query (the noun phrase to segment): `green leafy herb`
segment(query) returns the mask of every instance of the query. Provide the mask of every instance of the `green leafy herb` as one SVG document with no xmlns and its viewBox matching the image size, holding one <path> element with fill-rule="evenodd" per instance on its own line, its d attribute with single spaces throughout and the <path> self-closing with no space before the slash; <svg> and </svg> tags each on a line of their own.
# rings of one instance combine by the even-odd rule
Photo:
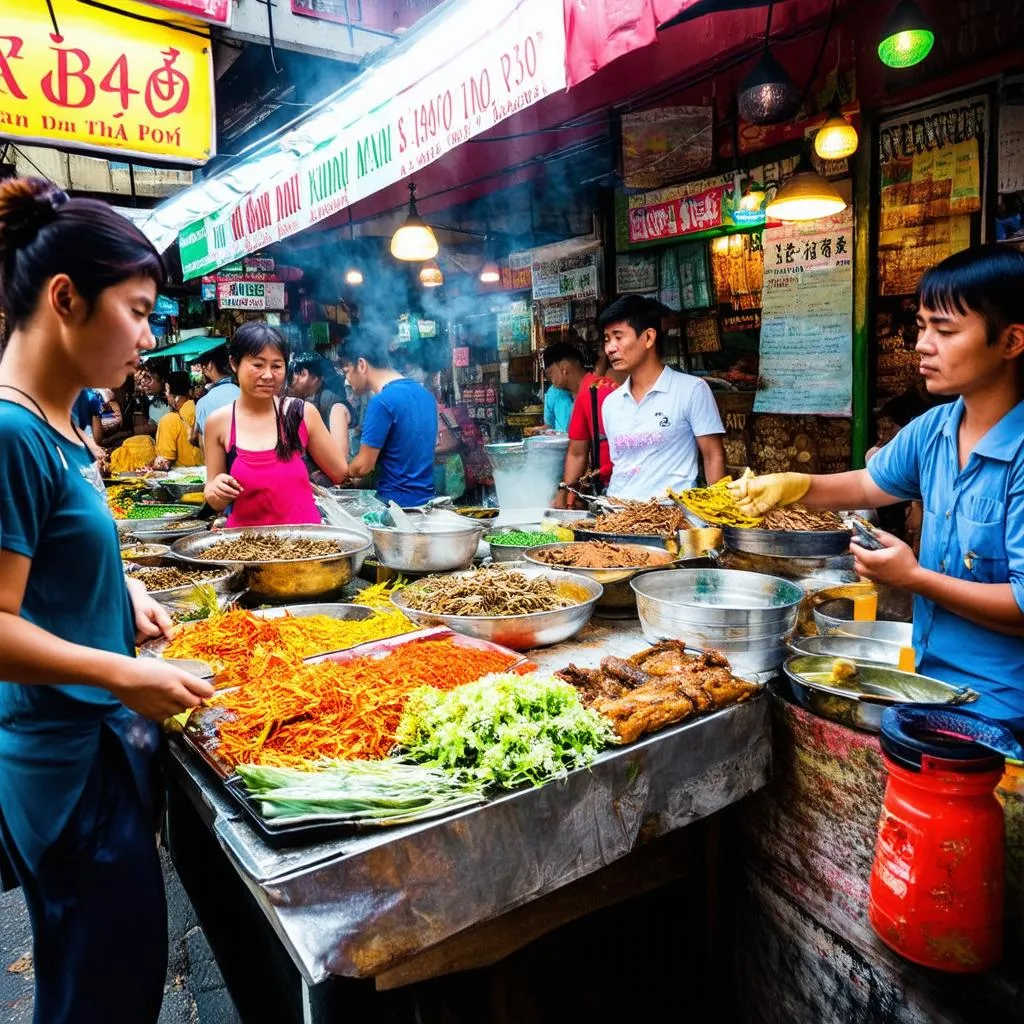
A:
<svg viewBox="0 0 1024 1024">
<path fill-rule="evenodd" d="M 499 673 L 445 693 L 429 686 L 415 691 L 408 700 L 396 737 L 410 759 L 433 767 L 463 772 L 482 783 L 509 789 L 528 781 L 536 786 L 591 763 L 599 751 L 613 739 L 609 725 L 600 715 L 583 707 L 573 686 L 542 674 Z"/>
</svg>

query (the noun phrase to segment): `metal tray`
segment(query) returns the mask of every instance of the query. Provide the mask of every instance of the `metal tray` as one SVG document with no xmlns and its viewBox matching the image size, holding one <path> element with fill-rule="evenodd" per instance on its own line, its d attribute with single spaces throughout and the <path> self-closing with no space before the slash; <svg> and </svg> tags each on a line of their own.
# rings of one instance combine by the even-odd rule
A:
<svg viewBox="0 0 1024 1024">
<path fill-rule="evenodd" d="M 848 530 L 824 531 L 801 531 L 767 530 L 726 526 L 721 529 L 726 548 L 745 553 L 791 557 L 827 557 L 849 553 L 852 532 Z"/>
</svg>

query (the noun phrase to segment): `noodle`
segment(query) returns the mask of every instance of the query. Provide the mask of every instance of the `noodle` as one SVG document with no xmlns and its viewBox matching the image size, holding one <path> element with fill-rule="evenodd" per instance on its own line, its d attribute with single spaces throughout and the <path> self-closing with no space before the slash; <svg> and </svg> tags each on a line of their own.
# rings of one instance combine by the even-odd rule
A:
<svg viewBox="0 0 1024 1024">
<path fill-rule="evenodd" d="M 196 553 L 195 557 L 203 560 L 264 562 L 269 561 L 285 561 L 342 554 L 344 550 L 335 540 L 319 540 L 308 538 L 290 538 L 253 534 L 244 534 L 236 539 L 219 541 Z"/>
<path fill-rule="evenodd" d="M 671 553 L 650 551 L 635 545 L 623 545 L 597 541 L 569 544 L 559 548 L 543 550 L 531 554 L 531 558 L 555 565 L 593 569 L 642 567 L 667 564 L 673 560 Z"/>
<path fill-rule="evenodd" d="M 679 531 L 692 528 L 692 524 L 678 507 L 661 505 L 655 501 L 642 502 L 611 499 L 612 503 L 622 507 L 617 511 L 601 515 L 593 519 L 574 524 L 578 528 L 594 532 L 620 534 L 669 536 Z"/>
<path fill-rule="evenodd" d="M 204 570 L 179 568 L 168 566 L 161 567 L 140 567 L 127 569 L 127 574 L 143 583 L 147 591 L 162 591 L 185 586 L 193 585 L 225 575 L 223 569 Z"/>
<path fill-rule="evenodd" d="M 546 577 L 530 578 L 519 572 L 487 569 L 459 575 L 430 577 L 404 589 L 407 606 L 411 609 L 441 615 L 472 616 L 499 616 L 527 614 L 570 607 L 581 602 L 562 593 L 555 582 Z"/>
<path fill-rule="evenodd" d="M 775 508 L 768 512 L 760 523 L 760 528 L 768 530 L 806 531 L 840 531 L 845 529 L 839 517 L 834 512 L 805 509 L 802 505 L 795 504 Z"/>
</svg>

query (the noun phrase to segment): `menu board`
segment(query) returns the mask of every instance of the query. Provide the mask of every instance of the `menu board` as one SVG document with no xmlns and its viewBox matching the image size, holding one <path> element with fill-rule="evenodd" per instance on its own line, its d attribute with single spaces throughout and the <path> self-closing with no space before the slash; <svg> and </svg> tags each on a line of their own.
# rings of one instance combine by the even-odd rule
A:
<svg viewBox="0 0 1024 1024">
<path fill-rule="evenodd" d="M 764 231 L 764 275 L 759 382 L 753 411 L 797 415 L 850 415 L 852 400 L 852 317 L 853 273 L 852 256 L 853 226 L 852 212 L 849 208 L 834 217 L 810 222 L 795 222 Z"/>
<path fill-rule="evenodd" d="M 534 300 L 566 298 L 584 299 L 597 297 L 599 293 L 598 278 L 598 268 L 593 256 L 575 256 L 544 262 L 535 262 L 532 267 L 532 296 Z"/>
<path fill-rule="evenodd" d="M 616 290 L 621 294 L 648 292 L 658 290 L 658 263 L 656 253 L 635 253 L 633 254 L 620 254 L 616 256 Z"/>
</svg>

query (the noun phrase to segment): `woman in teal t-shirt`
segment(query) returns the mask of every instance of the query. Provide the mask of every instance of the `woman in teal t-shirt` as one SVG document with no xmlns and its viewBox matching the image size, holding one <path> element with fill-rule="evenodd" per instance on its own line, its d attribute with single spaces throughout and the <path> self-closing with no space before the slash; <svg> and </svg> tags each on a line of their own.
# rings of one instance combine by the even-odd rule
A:
<svg viewBox="0 0 1024 1024">
<path fill-rule="evenodd" d="M 151 1024 L 159 1015 L 166 969 L 166 907 L 154 836 L 151 765 L 159 734 L 155 723 L 212 695 L 211 685 L 158 660 L 134 660 L 135 642 L 169 628 L 168 617 L 137 582 L 125 583 L 115 526 L 108 511 L 98 470 L 70 414 L 82 388 L 117 386 L 154 344 L 147 322 L 165 273 L 160 256 L 137 228 L 97 200 L 69 199 L 51 184 L 33 178 L 0 182 L 0 288 L 11 333 L 0 367 L 0 846 L 23 889 L 33 929 L 36 1021 L 57 1024 L 94 1020 L 110 1024 Z"/>
</svg>

